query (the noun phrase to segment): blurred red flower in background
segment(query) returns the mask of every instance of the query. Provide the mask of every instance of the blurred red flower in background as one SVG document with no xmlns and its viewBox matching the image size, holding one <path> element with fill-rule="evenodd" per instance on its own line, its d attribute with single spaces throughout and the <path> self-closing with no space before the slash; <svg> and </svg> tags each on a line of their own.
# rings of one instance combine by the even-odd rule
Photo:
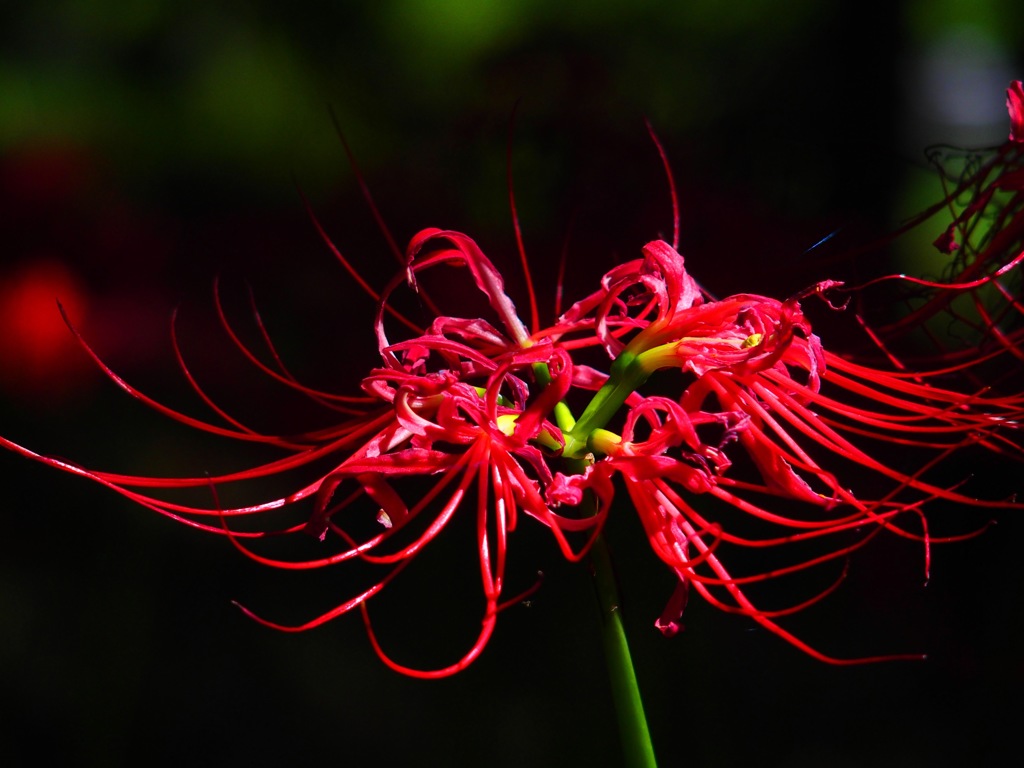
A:
<svg viewBox="0 0 1024 768">
<path fill-rule="evenodd" d="M 29 393 L 48 398 L 58 397 L 75 387 L 87 365 L 55 306 L 59 299 L 74 316 L 87 323 L 92 298 L 81 281 L 64 263 L 54 258 L 42 257 L 33 259 L 0 273 L 0 380 L 3 386 L 22 396 Z"/>
</svg>

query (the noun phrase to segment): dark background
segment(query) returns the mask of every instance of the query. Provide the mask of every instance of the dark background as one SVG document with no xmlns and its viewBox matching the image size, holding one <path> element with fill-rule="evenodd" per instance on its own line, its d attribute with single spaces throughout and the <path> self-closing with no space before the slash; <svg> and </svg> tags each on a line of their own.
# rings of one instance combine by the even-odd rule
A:
<svg viewBox="0 0 1024 768">
<path fill-rule="evenodd" d="M 132 383 L 177 406 L 203 412 L 175 368 L 168 333 L 169 313 L 178 306 L 189 359 L 234 409 L 270 426 L 293 418 L 241 363 L 221 363 L 210 286 L 218 274 L 237 306 L 250 284 L 281 351 L 303 380 L 343 391 L 373 362 L 371 308 L 319 241 L 295 188 L 300 187 L 337 244 L 379 284 L 389 258 L 331 123 L 332 109 L 398 242 L 428 225 L 467 231 L 501 265 L 515 255 L 505 184 L 506 131 L 516 109 L 513 161 L 526 246 L 543 273 L 571 237 L 571 290 L 672 228 L 667 185 L 642 120 L 649 118 L 668 150 L 680 188 L 684 251 L 693 274 L 713 292 L 788 293 L 853 266 L 830 258 L 887 230 L 936 194 L 922 148 L 937 140 L 972 147 L 1001 142 L 1006 133 L 1003 89 L 1019 72 L 1023 13 L 1014 2 L 739 2 L 474 2 L 280 3 L 106 2 L 4 5 L 0 13 L 0 429 L 7 438 L 90 467 L 155 475 L 222 471 L 258 456 L 167 423 L 110 386 L 71 342 L 51 302 L 56 294 L 103 359 Z M 314 764 L 560 765 L 616 763 L 618 745 L 587 575 L 562 562 L 545 533 L 525 520 L 512 549 L 517 578 L 544 569 L 547 582 L 529 607 L 507 611 L 482 659 L 453 679 L 424 683 L 394 675 L 376 660 L 355 615 L 294 636 L 250 623 L 229 602 L 234 598 L 281 620 L 303 620 L 351 595 L 344 568 L 305 577 L 263 569 L 239 556 L 223 539 L 186 530 L 91 484 L 4 453 L 0 458 L 0 760 L 5 764 Z M 666 640 L 651 626 L 672 586 L 627 509 L 619 509 L 608 533 L 620 563 L 626 622 L 662 765 L 995 765 L 1014 752 L 1022 676 L 1018 520 L 1007 514 L 981 538 L 937 549 L 926 589 L 919 546 L 882 541 L 857 557 L 841 592 L 786 625 L 836 656 L 925 650 L 928 662 L 836 668 L 817 663 L 750 623 L 694 601 L 682 635 Z M 382 637 L 404 659 L 436 663 L 463 648 L 478 604 L 440 567 L 463 550 L 447 544 L 381 612 Z M 1014 466 L 989 465 L 994 491 L 1014 490 Z M 986 513 L 966 509 L 966 529 L 982 524 Z M 804 250 L 834 231 L 828 249 Z"/>
</svg>

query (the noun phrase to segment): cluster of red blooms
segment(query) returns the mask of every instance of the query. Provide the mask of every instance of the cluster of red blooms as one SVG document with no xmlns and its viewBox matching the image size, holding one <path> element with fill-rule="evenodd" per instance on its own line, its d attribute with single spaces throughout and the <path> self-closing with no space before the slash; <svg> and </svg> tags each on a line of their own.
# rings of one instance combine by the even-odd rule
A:
<svg viewBox="0 0 1024 768">
<path fill-rule="evenodd" d="M 769 610 L 752 597 L 752 586 L 835 562 L 840 573 L 846 557 L 883 531 L 931 543 L 921 507 L 934 500 L 993 507 L 1016 506 L 1011 500 L 979 501 L 962 491 L 961 479 L 933 481 L 936 466 L 964 447 L 1016 455 L 1024 397 L 948 391 L 932 383 L 936 374 L 880 371 L 850 361 L 824 348 L 801 308 L 802 299 L 827 299 L 843 287 L 823 282 L 784 301 L 748 293 L 713 301 L 688 273 L 676 246 L 659 240 L 642 247 L 640 257 L 612 268 L 595 288 L 544 328 L 530 288 L 531 322 L 521 320 L 499 272 L 474 241 L 463 233 L 427 228 L 413 237 L 404 254 L 405 269 L 379 293 L 375 326 L 380 365 L 366 374 L 358 398 L 315 391 L 298 383 L 277 358 L 268 365 L 242 344 L 225 319 L 225 330 L 258 367 L 283 385 L 347 413 L 338 426 L 287 438 L 255 434 L 214 405 L 183 366 L 191 384 L 224 421 L 215 424 L 190 417 L 150 400 L 115 375 L 81 342 L 119 387 L 177 420 L 219 436 L 276 445 L 285 457 L 228 475 L 178 478 L 134 477 L 94 471 L 36 453 L 1 438 L 3 446 L 63 470 L 90 478 L 163 515 L 228 537 L 237 548 L 262 564 L 293 569 L 314 569 L 359 560 L 384 567 L 384 575 L 366 590 L 294 630 L 313 627 L 358 608 L 374 648 L 389 667 L 419 677 L 441 677 L 467 667 L 486 646 L 500 612 L 524 597 L 506 594 L 506 566 L 513 533 L 524 515 L 549 530 L 567 560 L 584 558 L 615 505 L 639 514 L 652 549 L 675 576 L 677 585 L 656 625 L 673 635 L 691 590 L 723 610 L 742 614 L 814 657 L 839 664 L 880 659 L 836 660 L 815 650 L 777 624 L 777 618 L 802 608 L 833 590 L 832 585 L 793 606 Z M 442 669 L 416 670 L 389 659 L 373 633 L 367 606 L 458 515 L 473 515 L 484 605 L 480 633 L 460 659 Z M 216 490 L 326 461 L 333 467 L 309 484 L 256 505 L 222 508 Z M 428 271 L 453 271 L 473 285 L 487 305 L 484 318 L 443 311 L 425 287 Z M 316 536 L 334 547 L 315 559 L 291 561 L 268 556 L 259 543 L 287 534 Z M 782 563 L 742 574 L 729 559 L 747 548 L 781 553 Z M 423 328 L 396 309 L 401 291 L 413 290 L 434 319 Z M 301 523 L 280 528 L 236 524 L 304 504 Z M 206 508 L 168 501 L 160 489 L 205 488 L 213 492 Z M 891 469 L 883 452 L 889 445 L 920 459 L 913 470 Z"/>
</svg>

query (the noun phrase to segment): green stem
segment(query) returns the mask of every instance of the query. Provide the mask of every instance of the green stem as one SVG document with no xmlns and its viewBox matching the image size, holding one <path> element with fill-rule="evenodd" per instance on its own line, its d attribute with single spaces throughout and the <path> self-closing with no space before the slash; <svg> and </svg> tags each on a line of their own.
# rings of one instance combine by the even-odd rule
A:
<svg viewBox="0 0 1024 768">
<path fill-rule="evenodd" d="M 625 759 L 625 765 L 631 768 L 656 768 L 656 761 L 624 628 L 615 574 L 609 550 L 602 534 L 595 540 L 590 553 L 595 586 L 601 617 L 603 642 Z"/>
<path fill-rule="evenodd" d="M 617 413 L 627 398 L 645 382 L 650 374 L 644 367 L 638 356 L 624 351 L 611 365 L 609 379 L 594 396 L 574 425 L 570 433 L 566 435 L 566 443 L 563 455 L 570 458 L 578 458 L 588 450 L 587 442 L 594 430 L 604 428 L 612 417 Z"/>
<path fill-rule="evenodd" d="M 603 643 L 626 766 L 630 768 L 656 768 L 656 761 L 622 619 L 617 583 L 609 550 L 603 535 L 599 535 L 593 543 L 590 553 L 594 585 L 601 618 Z M 586 454 L 592 449 L 617 442 L 619 437 L 604 428 L 631 394 L 646 381 L 651 372 L 639 354 L 627 347 L 612 363 L 608 380 L 593 397 L 578 420 L 574 419 L 564 403 L 558 403 L 554 415 L 566 441 L 561 455 L 570 472 L 582 473 L 593 457 Z M 543 387 L 552 381 L 546 364 L 537 364 L 533 368 L 538 381 Z"/>
</svg>

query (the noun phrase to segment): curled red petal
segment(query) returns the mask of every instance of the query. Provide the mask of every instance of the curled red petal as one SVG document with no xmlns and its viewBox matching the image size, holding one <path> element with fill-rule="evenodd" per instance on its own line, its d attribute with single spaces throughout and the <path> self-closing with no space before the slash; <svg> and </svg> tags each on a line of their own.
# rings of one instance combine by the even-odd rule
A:
<svg viewBox="0 0 1024 768">
<path fill-rule="evenodd" d="M 1009 140 L 1015 142 L 1024 142 L 1024 85 L 1020 79 L 1012 82 L 1007 91 L 1007 107 L 1010 119 L 1010 124 Z"/>
</svg>

